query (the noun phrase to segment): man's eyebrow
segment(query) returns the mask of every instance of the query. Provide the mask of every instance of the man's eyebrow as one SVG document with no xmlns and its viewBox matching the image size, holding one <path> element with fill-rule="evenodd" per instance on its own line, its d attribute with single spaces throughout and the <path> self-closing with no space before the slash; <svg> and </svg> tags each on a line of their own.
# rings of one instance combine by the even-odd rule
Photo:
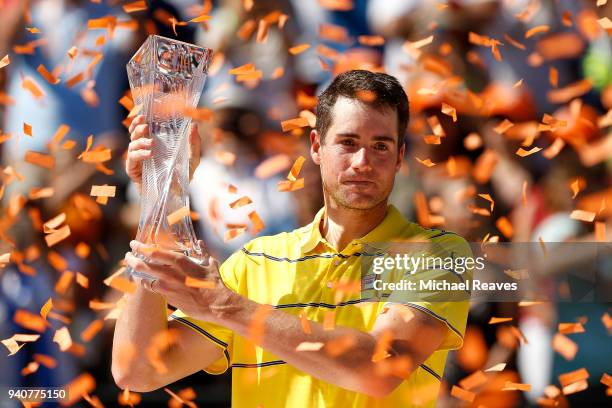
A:
<svg viewBox="0 0 612 408">
<path fill-rule="evenodd" d="M 374 140 L 379 141 L 384 141 L 395 142 L 397 141 L 397 137 L 393 137 L 385 135 L 381 135 L 377 136 L 374 136 Z"/>
<path fill-rule="evenodd" d="M 379 136 L 374 136 L 373 140 L 379 141 L 383 141 L 396 142 L 398 138 L 385 135 L 377 135 Z M 336 136 L 340 137 L 344 137 L 356 139 L 358 139 L 361 137 L 357 134 L 348 132 L 349 133 L 337 133 Z"/>
</svg>

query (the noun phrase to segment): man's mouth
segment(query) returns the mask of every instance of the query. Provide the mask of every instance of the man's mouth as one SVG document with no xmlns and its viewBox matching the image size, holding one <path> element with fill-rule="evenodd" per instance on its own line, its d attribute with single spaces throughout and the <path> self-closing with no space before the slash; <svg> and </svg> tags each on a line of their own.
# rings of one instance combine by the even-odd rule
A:
<svg viewBox="0 0 612 408">
<path fill-rule="evenodd" d="M 346 185 L 363 186 L 367 186 L 375 183 L 371 182 L 373 181 L 363 180 L 347 180 L 342 183 Z"/>
</svg>

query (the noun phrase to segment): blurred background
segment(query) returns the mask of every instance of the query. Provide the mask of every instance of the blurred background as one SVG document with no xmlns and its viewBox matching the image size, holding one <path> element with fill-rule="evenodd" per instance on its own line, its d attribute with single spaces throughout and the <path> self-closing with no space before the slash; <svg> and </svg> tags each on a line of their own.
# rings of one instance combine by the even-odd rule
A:
<svg viewBox="0 0 612 408">
<path fill-rule="evenodd" d="M 72 385 L 74 406 L 181 406 L 180 400 L 162 389 L 148 394 L 124 393 L 114 384 L 110 371 L 112 335 L 122 293 L 104 281 L 117 271 L 138 226 L 140 200 L 124 169 L 132 102 L 124 66 L 148 35 L 155 33 L 215 50 L 197 115 L 203 148 L 201 163 L 191 183 L 191 215 L 198 235 L 221 260 L 255 236 L 280 232 L 308 223 L 323 203 L 318 169 L 310 160 L 308 135 L 314 120 L 315 97 L 338 73 L 357 68 L 390 73 L 400 80 L 410 98 L 411 111 L 406 154 L 391 200 L 406 217 L 422 225 L 454 231 L 471 242 L 496 241 L 519 242 L 610 241 L 612 206 L 612 21 L 612 1 L 600 0 L 164 0 L 131 1 L 107 0 L 0 0 L 0 340 L 0 387 Z M 464 347 L 449 356 L 438 406 L 610 406 L 612 361 L 610 304 L 561 302 L 533 304 L 473 302 Z M 207 407 L 230 406 L 231 370 L 216 378 L 201 372 L 167 387 L 183 399 Z M 290 192 L 277 188 L 299 155 L 307 158 L 299 177 L 304 177 L 304 187 Z M 487 373 L 486 381 L 462 379 L 504 361 L 504 370 Z M 472 403 L 450 394 L 454 384 L 476 394 Z M 530 391 L 503 390 L 506 381 L 531 385 Z M 228 204 L 246 195 L 253 203 L 234 209 Z M 581 369 L 576 381 L 559 380 L 559 375 Z M 493 316 L 513 317 L 508 323 L 489 325 Z M 0 395 L 0 408 L 22 406 Z M 254 210 L 266 226 L 250 228 Z M 252 63 L 237 76 L 229 70 Z M 92 186 L 106 186 L 105 193 L 92 193 Z M 13 338 L 13 334 L 36 334 L 34 338 Z M 559 323 L 579 323 L 570 330 Z"/>
</svg>

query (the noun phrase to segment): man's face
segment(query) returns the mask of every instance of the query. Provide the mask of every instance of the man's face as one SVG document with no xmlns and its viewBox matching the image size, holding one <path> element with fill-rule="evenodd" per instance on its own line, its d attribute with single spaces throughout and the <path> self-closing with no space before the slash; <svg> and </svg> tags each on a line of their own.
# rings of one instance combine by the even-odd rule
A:
<svg viewBox="0 0 612 408">
<path fill-rule="evenodd" d="M 320 166 L 324 190 L 335 203 L 345 208 L 363 210 L 371 209 L 386 201 L 393 187 L 396 172 L 400 169 L 405 146 L 398 147 L 397 114 L 394 109 L 384 109 L 380 111 L 357 100 L 339 97 L 334 106 L 332 114 L 332 122 L 321 145 L 320 136 L 316 131 L 311 132 L 311 155 L 314 162 Z"/>
</svg>

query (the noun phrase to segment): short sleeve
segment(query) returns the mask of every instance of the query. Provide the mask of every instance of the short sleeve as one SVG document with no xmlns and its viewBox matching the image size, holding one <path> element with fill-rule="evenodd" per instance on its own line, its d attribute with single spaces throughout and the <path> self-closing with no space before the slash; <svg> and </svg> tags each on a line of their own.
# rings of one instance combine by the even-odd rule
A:
<svg viewBox="0 0 612 408">
<path fill-rule="evenodd" d="M 421 257 L 421 266 L 414 269 L 412 274 L 396 273 L 391 277 L 386 277 L 388 281 L 397 282 L 401 280 L 414 283 L 410 289 L 405 286 L 387 292 L 387 299 L 385 303 L 399 303 L 419 310 L 445 323 L 447 330 L 446 336 L 440 347 L 441 351 L 461 348 L 466 326 L 470 303 L 470 284 L 472 272 L 473 255 L 468 243 L 460 236 L 450 233 L 445 233 L 448 235 L 434 241 L 430 251 L 426 255 Z"/>
<path fill-rule="evenodd" d="M 232 365 L 232 349 L 234 332 L 220 325 L 192 318 L 179 309 L 177 309 L 168 317 L 168 321 L 175 320 L 191 328 L 203 336 L 221 349 L 224 355 L 207 367 L 202 369 L 209 374 L 222 374 Z M 245 256 L 243 251 L 239 250 L 230 256 L 220 267 L 220 274 L 224 284 L 231 290 L 238 293 L 239 284 L 238 279 L 240 272 L 245 266 L 244 260 Z"/>
</svg>

